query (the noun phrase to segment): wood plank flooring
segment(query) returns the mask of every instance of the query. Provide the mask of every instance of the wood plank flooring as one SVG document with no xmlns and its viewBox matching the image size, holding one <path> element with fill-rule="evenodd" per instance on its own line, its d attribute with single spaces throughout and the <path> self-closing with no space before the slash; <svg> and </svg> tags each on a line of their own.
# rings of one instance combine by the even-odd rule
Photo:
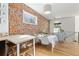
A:
<svg viewBox="0 0 79 59">
<path fill-rule="evenodd" d="M 54 49 L 54 52 L 52 54 L 51 50 L 51 46 L 50 48 L 46 46 L 40 45 L 41 46 L 36 46 L 36 56 L 58 56 L 56 55 L 60 56 L 64 56 L 65 54 L 64 53 L 60 53 L 60 52 Z"/>
<path fill-rule="evenodd" d="M 66 54 L 73 56 L 79 56 L 79 43 L 73 42 L 68 43 L 70 42 L 65 42 L 63 43 L 58 44 L 55 48 L 56 49 L 60 51 L 65 53 Z"/>
<path fill-rule="evenodd" d="M 79 43 L 73 42 L 66 42 L 62 43 L 59 43 L 55 46 L 53 54 L 51 51 L 51 45 L 47 46 L 45 46 L 41 44 L 36 44 L 36 56 L 79 56 Z M 31 52 L 33 51 L 29 52 L 29 53 L 33 53 Z"/>
<path fill-rule="evenodd" d="M 36 56 L 79 56 L 79 43 L 72 42 L 68 43 L 70 42 L 66 42 L 62 43 L 58 43 L 54 49 L 54 50 L 53 54 L 51 51 L 51 47 L 48 47 L 40 44 L 36 44 Z"/>
</svg>

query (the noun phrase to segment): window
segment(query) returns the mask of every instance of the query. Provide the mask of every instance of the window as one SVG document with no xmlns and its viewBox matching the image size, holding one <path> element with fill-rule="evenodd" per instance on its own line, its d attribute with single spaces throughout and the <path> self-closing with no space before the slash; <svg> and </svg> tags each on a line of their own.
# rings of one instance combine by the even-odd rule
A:
<svg viewBox="0 0 79 59">
<path fill-rule="evenodd" d="M 23 10 L 23 23 L 35 25 L 37 25 L 37 17 Z"/>
<path fill-rule="evenodd" d="M 61 26 L 61 22 L 57 21 L 55 21 L 54 26 L 54 33 L 56 33 L 60 32 Z"/>
<path fill-rule="evenodd" d="M 54 28 L 54 33 L 56 33 L 60 32 L 60 28 Z"/>
</svg>

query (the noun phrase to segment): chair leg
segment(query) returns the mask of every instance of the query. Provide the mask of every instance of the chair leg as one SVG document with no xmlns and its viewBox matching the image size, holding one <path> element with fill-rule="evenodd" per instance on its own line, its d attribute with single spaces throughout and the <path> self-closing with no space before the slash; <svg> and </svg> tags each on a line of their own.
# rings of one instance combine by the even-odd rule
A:
<svg viewBox="0 0 79 59">
<path fill-rule="evenodd" d="M 52 52 L 53 54 L 54 45 L 53 43 L 52 46 Z"/>
</svg>

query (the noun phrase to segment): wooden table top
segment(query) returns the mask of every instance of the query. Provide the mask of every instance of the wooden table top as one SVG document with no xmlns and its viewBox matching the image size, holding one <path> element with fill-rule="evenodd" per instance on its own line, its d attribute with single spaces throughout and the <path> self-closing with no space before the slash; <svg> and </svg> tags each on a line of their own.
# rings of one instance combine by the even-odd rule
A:
<svg viewBox="0 0 79 59">
<path fill-rule="evenodd" d="M 1 36 L 0 41 L 7 40 L 13 43 L 17 44 L 30 40 L 35 38 L 35 36 L 29 35 L 11 35 L 9 36 L 2 37 Z"/>
</svg>

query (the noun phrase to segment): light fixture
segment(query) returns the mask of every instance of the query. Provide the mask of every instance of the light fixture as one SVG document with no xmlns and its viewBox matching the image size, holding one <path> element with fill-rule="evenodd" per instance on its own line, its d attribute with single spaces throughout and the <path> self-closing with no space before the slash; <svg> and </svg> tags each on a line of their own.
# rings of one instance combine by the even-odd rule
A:
<svg viewBox="0 0 79 59">
<path fill-rule="evenodd" d="M 51 5 L 47 4 L 44 6 L 44 14 L 51 14 L 52 9 L 51 11 Z"/>
<path fill-rule="evenodd" d="M 50 11 L 46 11 L 43 13 L 47 14 L 51 14 L 51 12 Z"/>
</svg>

